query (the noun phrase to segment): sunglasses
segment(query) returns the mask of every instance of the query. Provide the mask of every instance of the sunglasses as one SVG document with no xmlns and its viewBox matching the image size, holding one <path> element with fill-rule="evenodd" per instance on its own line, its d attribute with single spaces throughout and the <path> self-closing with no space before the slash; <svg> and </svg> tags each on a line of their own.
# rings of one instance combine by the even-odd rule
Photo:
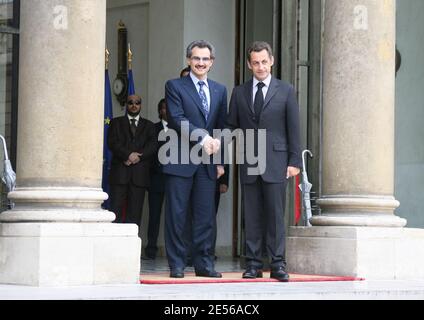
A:
<svg viewBox="0 0 424 320">
<path fill-rule="evenodd" d="M 129 105 L 141 105 L 141 101 L 139 100 L 135 101 L 131 100 L 126 103 Z"/>
</svg>

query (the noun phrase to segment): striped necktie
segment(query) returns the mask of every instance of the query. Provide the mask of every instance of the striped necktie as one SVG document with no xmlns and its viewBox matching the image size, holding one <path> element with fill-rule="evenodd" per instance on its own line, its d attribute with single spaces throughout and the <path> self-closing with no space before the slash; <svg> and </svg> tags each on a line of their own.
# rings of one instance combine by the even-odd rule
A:
<svg viewBox="0 0 424 320">
<path fill-rule="evenodd" d="M 198 83 L 200 87 L 199 91 L 199 95 L 201 99 L 203 112 L 206 120 L 208 119 L 209 111 L 209 107 L 206 95 L 203 89 L 204 85 L 205 87 L 205 82 L 203 81 L 199 81 Z"/>
</svg>

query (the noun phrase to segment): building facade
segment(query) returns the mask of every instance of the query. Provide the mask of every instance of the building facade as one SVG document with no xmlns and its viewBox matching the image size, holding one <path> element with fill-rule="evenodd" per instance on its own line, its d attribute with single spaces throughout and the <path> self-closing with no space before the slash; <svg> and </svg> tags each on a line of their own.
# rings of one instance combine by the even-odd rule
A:
<svg viewBox="0 0 424 320">
<path fill-rule="evenodd" d="M 308 172 L 317 200 L 312 229 L 293 228 L 289 229 L 288 260 L 292 269 L 300 271 L 371 275 L 369 265 L 373 260 L 357 255 L 364 239 L 375 244 L 364 257 L 391 243 L 396 249 L 381 261 L 393 259 L 399 249 L 398 241 L 419 243 L 424 222 L 419 196 L 424 187 L 424 147 L 420 144 L 424 94 L 420 87 L 424 66 L 417 58 L 422 45 L 421 22 L 413 17 L 424 12 L 422 1 L 368 0 L 135 0 L 57 1 L 49 0 L 25 2 L 17 0 L 2 0 L 0 6 L 0 133 L 6 137 L 10 156 L 18 177 L 17 189 L 10 197 L 17 207 L 2 214 L 1 242 L 7 243 L 19 235 L 26 224 L 40 223 L 26 236 L 40 236 L 40 244 L 57 233 L 54 222 L 68 234 L 67 244 L 72 248 L 82 235 L 81 226 L 87 226 L 91 244 L 99 242 L 99 227 L 111 248 L 126 237 L 132 239 L 126 254 L 127 261 L 134 261 L 138 244 L 133 229 L 115 229 L 110 226 L 111 216 L 99 209 L 104 195 L 101 191 L 101 169 L 104 43 L 110 52 L 109 74 L 112 82 L 118 72 L 119 47 L 118 24 L 124 22 L 133 55 L 132 66 L 137 91 L 144 99 L 143 116 L 157 122 L 156 104 L 164 95 L 164 82 L 177 76 L 185 64 L 185 46 L 195 39 L 207 39 L 217 47 L 217 57 L 210 77 L 225 84 L 228 91 L 251 76 L 246 67 L 245 49 L 253 40 L 265 40 L 272 44 L 277 62 L 273 71 L 275 76 L 295 84 L 301 109 L 302 144 L 315 154 L 308 162 Z M 232 167 L 229 192 L 222 197 L 218 219 L 218 255 L 243 256 L 243 220 L 237 171 Z M 76 266 L 61 266 L 71 274 L 66 283 L 78 283 L 77 269 L 92 268 L 98 276 L 81 283 L 107 282 L 111 274 L 101 268 Z M 22 274 L 10 275 L 13 259 L 0 266 L 0 270 L 6 270 L 0 281 L 18 283 Z M 348 241 L 346 265 L 334 263 L 340 239 Z M 307 269 L 312 249 L 332 263 L 316 265 L 319 270 Z M 293 226 L 294 195 L 296 187 L 292 181 L 286 216 L 287 225 Z M 99 264 L 117 251 L 98 252 L 95 244 L 89 254 L 98 255 Z M 118 100 L 114 99 L 114 117 L 125 112 Z M 375 233 L 374 227 L 384 231 L 378 239 L 372 238 L 368 231 Z M 393 272 L 377 269 L 383 277 L 396 277 Z M 399 70 L 395 70 L 395 45 L 399 53 Z M 6 211 L 8 203 L 3 186 L 2 208 Z M 402 234 L 409 228 L 417 228 L 417 235 Z M 58 116 L 66 122 L 65 128 L 54 123 Z M 142 228 L 138 234 L 145 244 L 146 229 Z M 141 226 L 147 226 L 147 206 Z M 4 245 L 10 256 L 16 248 Z M 41 273 L 40 268 L 33 272 L 35 280 Z M 40 281 L 27 280 L 31 284 L 44 284 Z M 46 225 L 53 229 L 39 233 Z M 316 246 L 316 238 L 326 240 Z M 160 245 L 165 246 L 161 234 Z"/>
</svg>

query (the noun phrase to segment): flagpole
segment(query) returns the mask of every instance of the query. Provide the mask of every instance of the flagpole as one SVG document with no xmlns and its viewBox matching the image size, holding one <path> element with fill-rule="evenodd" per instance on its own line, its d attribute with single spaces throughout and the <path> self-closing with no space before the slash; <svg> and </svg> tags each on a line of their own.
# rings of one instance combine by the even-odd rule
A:
<svg viewBox="0 0 424 320">
<path fill-rule="evenodd" d="M 107 47 L 105 50 L 105 70 L 108 70 L 109 65 L 109 61 L 110 53 Z"/>
<path fill-rule="evenodd" d="M 128 60 L 128 96 L 136 94 L 135 93 L 135 89 L 133 75 L 132 68 L 133 54 L 131 50 L 131 45 L 132 44 L 128 43 L 128 50 L 127 54 Z"/>
<path fill-rule="evenodd" d="M 132 60 L 133 54 L 131 50 L 131 45 L 132 44 L 128 43 L 128 69 L 131 70 L 132 70 Z"/>
<path fill-rule="evenodd" d="M 110 52 L 106 47 L 105 52 L 105 82 L 104 115 L 104 129 L 103 152 L 103 164 L 102 183 L 102 187 L 103 191 L 109 195 L 110 191 L 109 184 L 109 177 L 110 165 L 112 156 L 111 152 L 108 147 L 107 142 L 108 131 L 110 126 L 111 121 L 113 118 L 113 114 L 112 95 L 110 85 L 110 81 L 108 71 L 109 64 L 110 58 Z M 109 209 L 110 205 L 110 201 L 108 197 L 101 206 L 105 209 Z"/>
</svg>

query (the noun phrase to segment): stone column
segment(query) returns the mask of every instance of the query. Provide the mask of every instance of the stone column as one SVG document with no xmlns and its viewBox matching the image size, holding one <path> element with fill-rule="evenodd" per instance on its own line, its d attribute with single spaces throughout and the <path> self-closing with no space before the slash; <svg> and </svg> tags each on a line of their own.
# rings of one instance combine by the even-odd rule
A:
<svg viewBox="0 0 424 320">
<path fill-rule="evenodd" d="M 70 285 L 106 283 L 134 283 L 138 282 L 140 246 L 137 226 L 111 224 L 115 217 L 113 213 L 101 209 L 101 203 L 108 197 L 101 189 L 102 166 L 103 130 L 106 0 L 87 1 L 83 0 L 32 0 L 21 2 L 20 68 L 17 167 L 17 188 L 8 195 L 15 204 L 15 208 L 0 215 L 0 277 L 0 282 L 33 285 Z"/>
<path fill-rule="evenodd" d="M 326 0 L 323 58 L 323 117 L 322 162 L 322 195 L 318 202 L 322 210 L 322 215 L 314 216 L 311 222 L 313 227 L 290 227 L 287 245 L 288 270 L 297 273 L 355 276 L 371 279 L 424 279 L 424 272 L 421 267 L 424 262 L 424 230 L 403 228 L 406 224 L 406 220 L 396 216 L 393 211 L 400 205 L 394 198 L 394 117 L 395 73 L 395 0 Z"/>
<path fill-rule="evenodd" d="M 394 197 L 394 118 L 395 92 L 395 0 L 375 1 L 330 0 L 325 2 L 325 19 L 323 61 L 323 98 L 322 195 L 318 202 L 322 210 L 322 215 L 312 218 L 312 224 L 316 226 L 360 226 L 403 227 L 407 221 L 394 215 L 394 211 L 400 204 Z"/>
</svg>

